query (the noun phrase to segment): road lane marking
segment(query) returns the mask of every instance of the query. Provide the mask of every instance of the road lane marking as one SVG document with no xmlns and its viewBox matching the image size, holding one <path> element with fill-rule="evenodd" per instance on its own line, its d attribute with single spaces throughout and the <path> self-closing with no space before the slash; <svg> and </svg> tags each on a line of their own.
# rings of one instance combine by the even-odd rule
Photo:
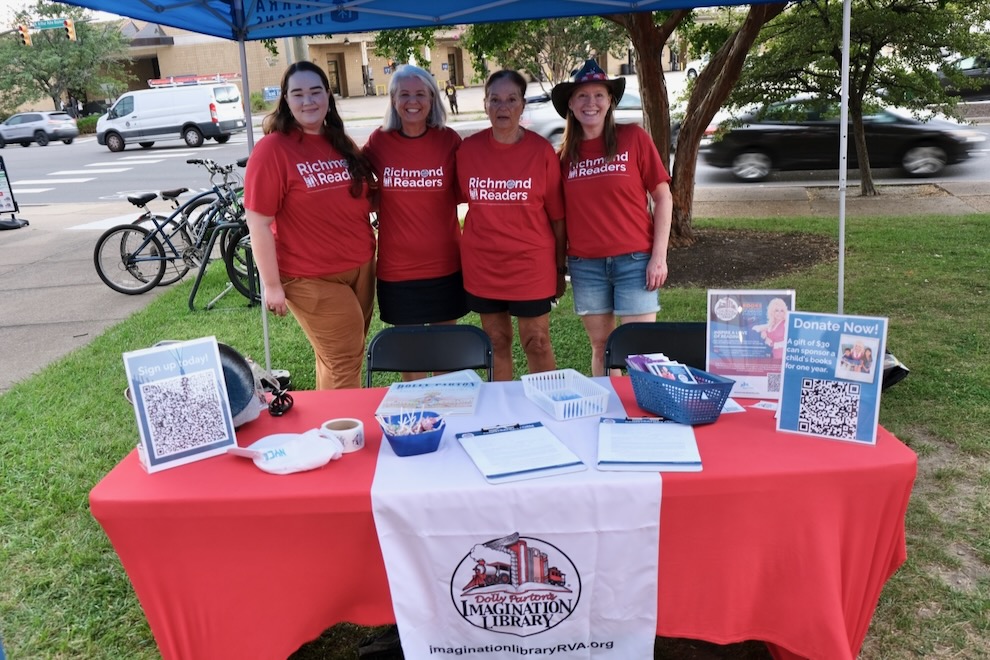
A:
<svg viewBox="0 0 990 660">
<path fill-rule="evenodd" d="M 24 194 L 30 194 L 47 192 L 55 189 L 53 188 L 21 188 L 18 186 L 12 186 L 12 190 L 15 194 L 19 195 Z"/>
<path fill-rule="evenodd" d="M 116 173 L 128 171 L 133 168 L 126 167 L 124 168 L 118 168 L 95 170 L 66 170 L 53 172 L 49 173 L 50 176 L 63 175 L 86 174 Z"/>
<path fill-rule="evenodd" d="M 82 183 L 92 181 L 95 177 L 90 177 L 88 178 L 78 178 L 54 179 L 20 180 L 17 185 L 40 185 L 62 183 Z"/>
</svg>

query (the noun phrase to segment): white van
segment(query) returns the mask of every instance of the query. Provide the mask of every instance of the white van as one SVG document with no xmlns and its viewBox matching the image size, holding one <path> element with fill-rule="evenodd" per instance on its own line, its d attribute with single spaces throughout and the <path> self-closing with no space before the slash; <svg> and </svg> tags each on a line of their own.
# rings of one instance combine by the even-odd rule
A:
<svg viewBox="0 0 990 660">
<path fill-rule="evenodd" d="M 246 130 L 246 120 L 238 86 L 228 83 L 212 83 L 131 91 L 120 96 L 110 109 L 97 121 L 97 141 L 113 152 L 122 151 L 128 143 L 137 143 L 143 148 L 150 148 L 156 140 L 181 139 L 190 147 L 199 147 L 209 137 L 220 143 L 228 142 L 232 134 Z"/>
</svg>

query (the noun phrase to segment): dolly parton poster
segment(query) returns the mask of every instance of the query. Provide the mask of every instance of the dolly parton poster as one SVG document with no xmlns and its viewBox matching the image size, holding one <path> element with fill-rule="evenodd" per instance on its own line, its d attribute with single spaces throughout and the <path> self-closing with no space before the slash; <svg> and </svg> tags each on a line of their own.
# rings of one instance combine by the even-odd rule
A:
<svg viewBox="0 0 990 660">
<path fill-rule="evenodd" d="M 795 308 L 795 290 L 741 290 L 713 289 L 708 291 L 708 309 L 707 360 L 708 372 L 735 380 L 731 397 L 779 399 L 781 388 L 781 375 L 787 313 Z"/>
</svg>

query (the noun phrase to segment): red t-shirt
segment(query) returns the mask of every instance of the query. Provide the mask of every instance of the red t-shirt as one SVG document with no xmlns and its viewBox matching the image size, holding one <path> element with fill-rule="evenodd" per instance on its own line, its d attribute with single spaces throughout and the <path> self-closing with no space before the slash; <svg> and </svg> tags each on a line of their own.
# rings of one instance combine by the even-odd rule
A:
<svg viewBox="0 0 990 660">
<path fill-rule="evenodd" d="M 633 124 L 618 124 L 617 129 L 617 152 L 613 161 L 605 162 L 603 137 L 582 141 L 578 164 L 560 163 L 565 194 L 568 246 L 568 255 L 586 258 L 600 258 L 638 252 L 652 252 L 654 235 L 652 218 L 648 211 L 647 195 L 662 183 L 669 182 L 670 178 L 650 137 L 642 128 Z"/>
<path fill-rule="evenodd" d="M 457 217 L 457 202 L 454 171 L 456 150 L 461 142 L 460 136 L 451 128 L 430 128 L 422 137 L 407 138 L 394 131 L 374 130 L 364 148 L 379 180 L 380 196 L 377 274 L 379 278 L 388 281 L 400 281 L 428 279 L 450 275 L 460 269 L 459 239 L 460 229 Z"/>
<path fill-rule="evenodd" d="M 461 260 L 466 291 L 476 296 L 501 300 L 533 300 L 552 297 L 556 292 L 555 240 L 550 221 L 562 221 L 564 211 L 558 157 L 545 139 L 527 130 L 522 140 L 513 144 L 502 144 L 495 141 L 490 128 L 465 139 L 457 153 L 457 175 L 460 199 L 469 203 L 461 244 Z"/>
<path fill-rule="evenodd" d="M 346 271 L 367 263 L 375 256 L 375 238 L 370 222 L 371 204 L 364 192 L 358 199 L 350 195 L 351 180 L 346 161 L 323 136 L 298 133 L 287 135 L 275 132 L 259 141 L 252 152 L 245 175 L 245 207 L 262 215 L 275 217 L 273 228 L 280 275 L 291 277 L 318 277 Z"/>
</svg>

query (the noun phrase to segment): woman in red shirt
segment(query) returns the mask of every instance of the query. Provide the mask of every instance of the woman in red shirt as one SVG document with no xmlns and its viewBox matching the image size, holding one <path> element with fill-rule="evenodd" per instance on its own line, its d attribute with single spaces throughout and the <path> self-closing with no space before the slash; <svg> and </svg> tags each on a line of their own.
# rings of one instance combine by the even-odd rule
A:
<svg viewBox="0 0 990 660">
<path fill-rule="evenodd" d="M 331 96 L 326 74 L 314 63 L 300 60 L 285 71 L 278 106 L 263 122 L 265 137 L 256 144 L 245 174 L 245 203 L 253 253 L 263 284 L 265 305 L 280 317 L 291 311 L 310 341 L 316 357 L 316 389 L 358 388 L 361 384 L 360 373 L 364 355 L 364 346 L 373 310 L 375 278 L 374 262 L 375 239 L 370 222 L 369 186 L 374 182 L 371 167 L 351 138 L 347 136 Z"/>
<path fill-rule="evenodd" d="M 485 109 L 493 127 L 465 138 L 457 154 L 457 177 L 461 197 L 469 206 L 461 242 L 461 260 L 469 308 L 480 314 L 482 326 L 493 342 L 495 380 L 513 379 L 513 316 L 517 317 L 520 340 L 531 373 L 556 369 L 556 364 L 549 334 L 549 315 L 552 300 L 564 294 L 565 240 L 559 162 L 547 140 L 519 126 L 525 102 L 526 82 L 518 72 L 505 70 L 490 75 L 485 87 Z"/>
<path fill-rule="evenodd" d="M 560 158 L 566 203 L 568 263 L 576 313 L 581 317 L 592 347 L 592 375 L 604 376 L 604 346 L 619 317 L 620 322 L 655 321 L 659 307 L 658 290 L 667 279 L 667 253 L 672 211 L 669 176 L 649 135 L 639 125 L 614 123 L 614 109 L 625 89 L 625 79 L 609 79 L 594 60 L 588 60 L 571 82 L 556 85 L 550 94 L 556 111 L 567 120 Z M 652 201 L 652 210 L 647 205 L 648 196 Z"/>
<path fill-rule="evenodd" d="M 380 319 L 393 325 L 452 324 L 467 313 L 460 262 L 455 166 L 455 153 L 462 140 L 455 130 L 445 126 L 446 114 L 439 88 L 431 75 L 419 67 L 408 65 L 399 68 L 393 75 L 389 88 L 390 104 L 383 126 L 373 132 L 363 150 L 377 175 L 379 187 L 377 285 Z"/>
</svg>

